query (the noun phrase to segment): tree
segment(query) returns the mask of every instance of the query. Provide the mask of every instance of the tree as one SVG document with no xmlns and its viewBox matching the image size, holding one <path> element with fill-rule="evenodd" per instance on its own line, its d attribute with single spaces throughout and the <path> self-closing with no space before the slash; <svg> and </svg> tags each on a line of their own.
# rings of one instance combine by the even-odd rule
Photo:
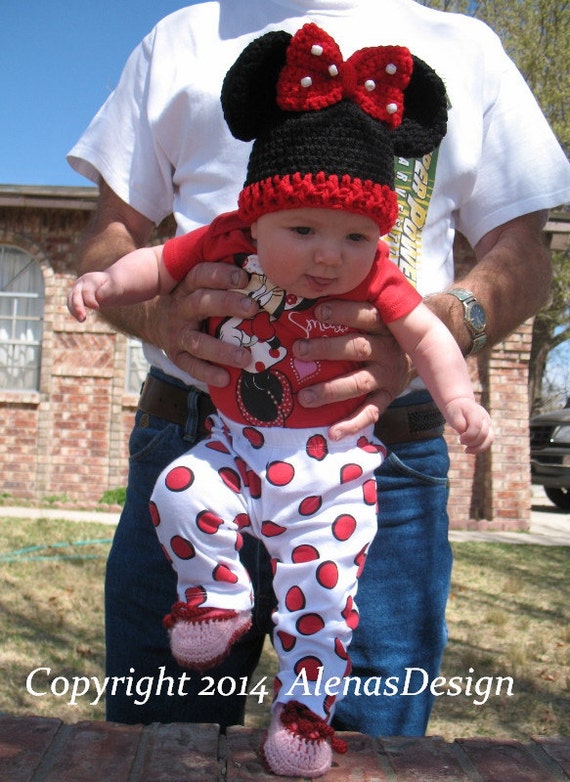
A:
<svg viewBox="0 0 570 782">
<path fill-rule="evenodd" d="M 570 3 L 556 0 L 426 0 L 421 4 L 446 11 L 470 14 L 487 23 L 499 36 L 506 50 L 521 72 L 535 96 L 559 141 L 566 151 L 570 150 L 570 119 L 568 115 L 568 97 L 570 90 Z M 549 355 L 553 349 L 567 341 L 570 349 L 570 253 L 567 247 L 566 251 L 553 252 L 553 282 L 551 302 L 538 313 L 534 321 L 529 376 L 529 408 L 534 411 L 543 395 L 543 383 Z"/>
<path fill-rule="evenodd" d="M 529 370 L 529 400 L 530 412 L 534 414 L 548 408 L 560 406 L 560 396 L 564 402 L 566 397 L 570 395 L 567 373 L 561 371 L 562 367 L 550 367 L 553 371 L 553 377 L 549 377 L 548 366 L 548 359 L 553 350 L 567 342 L 570 348 L 570 250 L 552 252 L 554 275 L 551 302 L 537 314 L 534 321 Z"/>
</svg>

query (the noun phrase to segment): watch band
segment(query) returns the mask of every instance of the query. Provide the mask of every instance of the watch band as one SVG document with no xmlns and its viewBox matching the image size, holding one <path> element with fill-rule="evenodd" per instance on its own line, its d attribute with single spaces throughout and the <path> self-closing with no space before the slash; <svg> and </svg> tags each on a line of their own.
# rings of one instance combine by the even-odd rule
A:
<svg viewBox="0 0 570 782">
<path fill-rule="evenodd" d="M 464 322 L 471 336 L 471 345 L 465 356 L 471 356 L 481 351 L 485 345 L 487 340 L 486 327 L 486 316 L 483 308 L 471 291 L 461 288 L 454 288 L 446 292 L 456 298 L 462 303 L 464 311 Z"/>
</svg>

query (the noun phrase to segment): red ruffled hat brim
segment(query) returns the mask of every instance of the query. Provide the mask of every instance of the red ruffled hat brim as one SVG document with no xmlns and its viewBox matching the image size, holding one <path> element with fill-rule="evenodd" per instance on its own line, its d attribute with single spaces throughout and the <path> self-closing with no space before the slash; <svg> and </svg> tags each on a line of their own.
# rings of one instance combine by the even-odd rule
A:
<svg viewBox="0 0 570 782">
<path fill-rule="evenodd" d="M 252 183 L 244 187 L 238 198 L 238 208 L 241 216 L 249 225 L 264 214 L 285 209 L 306 208 L 319 208 L 340 209 L 369 217 L 376 222 L 379 227 L 381 235 L 387 234 L 395 223 L 398 211 L 397 195 L 388 185 L 382 185 L 345 174 L 341 175 L 320 173 L 275 175 L 259 182 Z"/>
</svg>

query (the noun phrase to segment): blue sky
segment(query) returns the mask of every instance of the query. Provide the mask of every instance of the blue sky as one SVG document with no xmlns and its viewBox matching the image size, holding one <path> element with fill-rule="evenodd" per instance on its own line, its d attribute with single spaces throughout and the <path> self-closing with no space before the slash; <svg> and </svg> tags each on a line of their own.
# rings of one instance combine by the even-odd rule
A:
<svg viewBox="0 0 570 782">
<path fill-rule="evenodd" d="M 88 185 L 87 181 L 72 171 L 65 160 L 65 155 L 116 84 L 129 53 L 161 17 L 192 3 L 173 0 L 23 0 L 0 0 L 0 184 L 33 185 Z"/>
</svg>

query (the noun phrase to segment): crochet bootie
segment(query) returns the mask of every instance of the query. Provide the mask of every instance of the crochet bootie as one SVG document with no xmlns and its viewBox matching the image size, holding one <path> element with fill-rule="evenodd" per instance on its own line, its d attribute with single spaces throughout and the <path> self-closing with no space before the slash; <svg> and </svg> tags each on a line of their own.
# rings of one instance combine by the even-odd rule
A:
<svg viewBox="0 0 570 782">
<path fill-rule="evenodd" d="M 325 721 L 299 702 L 294 701 L 277 707 L 271 721 L 270 726 L 260 749 L 261 756 L 267 769 L 277 775 L 307 777 L 311 778 L 323 775 L 330 769 L 332 762 L 332 749 L 340 753 L 346 753 L 347 744 L 334 736 L 334 730 Z"/>
<path fill-rule="evenodd" d="M 251 611 L 236 612 L 232 610 L 203 607 L 193 607 L 180 601 L 174 605 L 170 614 L 165 617 L 164 624 L 169 631 L 171 651 L 179 666 L 201 671 L 214 667 L 228 655 L 233 643 L 247 631 L 251 625 Z"/>
</svg>

